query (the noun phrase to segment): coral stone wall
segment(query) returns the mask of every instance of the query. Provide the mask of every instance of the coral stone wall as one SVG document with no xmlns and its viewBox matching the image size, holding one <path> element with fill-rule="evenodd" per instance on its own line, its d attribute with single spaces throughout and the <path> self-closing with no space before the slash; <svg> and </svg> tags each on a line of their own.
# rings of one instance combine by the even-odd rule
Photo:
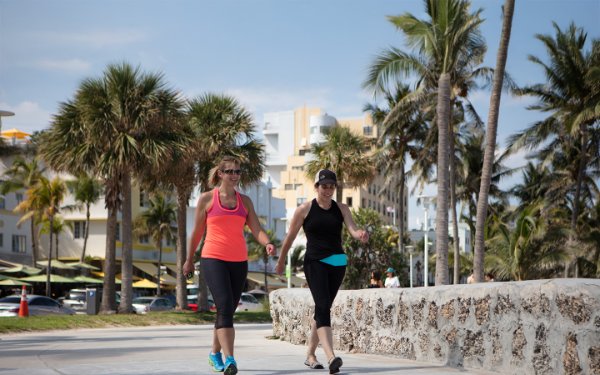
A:
<svg viewBox="0 0 600 375">
<path fill-rule="evenodd" d="M 457 367 L 480 368 L 507 374 L 600 374 L 600 279 L 556 279 L 519 282 L 498 282 L 464 285 L 406 289 L 372 289 L 340 291 L 331 310 L 334 345 L 336 350 L 379 354 L 390 354 L 409 359 L 437 363 Z M 271 311 L 274 335 L 295 344 L 306 344 L 315 305 L 308 289 L 281 289 L 270 293 Z"/>
</svg>

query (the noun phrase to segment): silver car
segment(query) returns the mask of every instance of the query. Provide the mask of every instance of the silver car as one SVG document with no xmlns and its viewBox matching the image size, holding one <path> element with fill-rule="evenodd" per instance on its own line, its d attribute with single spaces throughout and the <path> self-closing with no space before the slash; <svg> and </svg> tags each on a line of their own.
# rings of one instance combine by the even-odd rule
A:
<svg viewBox="0 0 600 375">
<path fill-rule="evenodd" d="M 53 315 L 74 315 L 75 311 L 68 307 L 63 306 L 57 301 L 49 297 L 37 295 L 27 295 L 27 297 L 29 316 Z M 0 317 L 13 317 L 18 316 L 20 307 L 21 297 L 20 295 L 13 295 L 0 299 Z"/>
<path fill-rule="evenodd" d="M 173 310 L 175 306 L 169 299 L 162 297 L 138 297 L 133 299 L 132 303 L 134 310 L 135 314 L 145 314 L 149 312 L 162 311 L 166 311 Z"/>
</svg>

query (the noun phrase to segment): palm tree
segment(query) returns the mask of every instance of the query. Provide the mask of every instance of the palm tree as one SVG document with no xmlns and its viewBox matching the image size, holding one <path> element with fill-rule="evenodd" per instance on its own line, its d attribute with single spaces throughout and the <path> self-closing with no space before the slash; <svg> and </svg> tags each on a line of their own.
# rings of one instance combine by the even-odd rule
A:
<svg viewBox="0 0 600 375">
<path fill-rule="evenodd" d="M 599 39 L 592 40 L 591 51 L 584 51 L 588 35 L 581 29 L 572 24 L 564 31 L 554 22 L 555 37 L 548 35 L 536 35 L 546 48 L 550 60 L 546 63 L 536 56 L 530 56 L 529 60 L 540 66 L 546 74 L 547 82 L 531 85 L 520 90 L 521 95 L 535 96 L 539 102 L 527 108 L 548 113 L 547 117 L 508 139 L 514 151 L 524 147 L 532 149 L 549 140 L 554 145 L 553 149 L 561 152 L 570 159 L 565 163 L 573 170 L 565 184 L 572 186 L 565 200 L 571 207 L 570 229 L 568 247 L 572 249 L 576 249 L 577 233 L 577 225 L 583 205 L 582 193 L 585 181 L 589 179 L 594 158 L 598 157 L 597 151 L 599 147 L 597 134 L 600 117 L 599 105 L 600 99 L 600 45 Z M 568 277 L 569 261 L 565 266 L 565 272 Z"/>
<path fill-rule="evenodd" d="M 234 155 L 241 161 L 244 172 L 241 177 L 241 185 L 248 185 L 260 180 L 264 170 L 264 161 L 265 157 L 264 146 L 255 139 L 254 135 L 255 129 L 251 114 L 231 96 L 208 93 L 188 101 L 185 111 L 188 123 L 194 132 L 198 143 L 196 144 L 193 157 L 195 164 L 197 180 L 200 184 L 201 192 L 209 189 L 208 178 L 209 172 L 223 155 Z M 208 290 L 202 274 L 200 274 L 198 291 L 199 311 L 208 311 Z M 188 249 L 188 251 L 195 251 L 199 249 Z"/>
<path fill-rule="evenodd" d="M 481 10 L 469 14 L 469 2 L 461 0 L 425 0 L 425 8 L 430 20 L 421 20 L 409 13 L 399 16 L 389 18 L 405 35 L 409 46 L 413 47 L 418 51 L 417 55 L 411 55 L 394 48 L 384 52 L 372 65 L 366 85 L 379 91 L 392 78 L 413 73 L 417 73 L 421 90 L 416 90 L 418 94 L 429 94 L 437 87 L 437 102 L 435 116 L 437 127 L 437 184 L 438 188 L 436 226 L 437 261 L 436 284 L 448 284 L 447 264 L 448 260 L 448 214 L 450 142 L 453 142 L 449 129 L 452 119 L 450 101 L 452 96 L 451 87 L 467 88 L 466 81 L 458 78 L 465 77 L 465 70 L 481 57 L 485 47 L 478 27 L 482 23 Z M 396 107 L 390 112 L 389 117 L 395 116 Z"/>
<path fill-rule="evenodd" d="M 55 215 L 52 231 L 55 237 L 55 243 L 54 241 L 56 251 L 55 252 L 55 258 L 58 260 L 60 256 L 59 240 L 60 234 L 66 231 L 67 229 L 72 230 L 71 225 L 65 221 L 62 217 L 57 215 L 56 217 Z M 39 232 L 42 234 L 50 234 L 50 223 L 47 219 L 42 222 L 42 225 Z"/>
<path fill-rule="evenodd" d="M 90 216 L 90 211 L 91 205 L 96 203 L 100 198 L 103 193 L 103 188 L 99 181 L 96 178 L 92 177 L 86 173 L 82 173 L 77 179 L 67 181 L 66 184 L 69 189 L 72 193 L 77 204 L 78 205 L 64 207 L 65 210 L 69 210 L 80 209 L 82 206 L 85 207 L 86 217 L 83 248 L 81 254 L 80 261 L 84 262 L 89 234 Z"/>
<path fill-rule="evenodd" d="M 176 221 L 176 204 L 169 199 L 163 192 L 155 192 L 149 199 L 149 208 L 141 213 L 136 219 L 134 227 L 134 233 L 138 235 L 150 235 L 159 251 L 157 281 L 157 295 L 161 296 L 161 288 L 160 284 L 161 280 L 162 251 L 163 247 L 163 239 L 171 240 L 176 237 L 176 230 L 173 225 Z"/>
<path fill-rule="evenodd" d="M 265 250 L 265 246 L 260 244 L 252 235 L 246 236 L 248 251 L 249 260 L 253 260 L 262 259 L 264 267 L 263 266 L 264 279 L 265 291 L 268 292 L 268 265 L 269 257 Z M 273 244 L 276 248 L 280 248 L 282 242 L 274 236 L 276 235 L 270 230 L 265 231 L 269 237 L 269 242 Z"/>
<path fill-rule="evenodd" d="M 488 116 L 486 139 L 486 146 L 484 156 L 484 161 L 477 205 L 477 214 L 475 234 L 475 239 L 474 262 L 473 273 L 475 282 L 482 282 L 484 279 L 484 272 L 483 268 L 484 260 L 484 227 L 487 216 L 488 197 L 491 181 L 496 141 L 501 91 L 506 63 L 511 32 L 515 1 L 513 0 L 506 0 L 504 7 L 503 23 L 499 47 L 497 55 L 496 66 Z"/>
<path fill-rule="evenodd" d="M 426 124 L 422 114 L 416 105 L 406 105 L 401 107 L 406 109 L 402 114 L 397 110 L 398 115 L 393 120 L 385 121 L 391 109 L 410 94 L 409 86 L 398 84 L 393 95 L 384 88 L 387 108 L 382 108 L 374 104 L 367 104 L 363 110 L 371 113 L 374 122 L 381 129 L 378 140 L 378 147 L 375 156 L 378 166 L 386 177 L 385 181 L 386 187 L 395 182 L 393 189 L 399 191 L 400 200 L 398 232 L 401 239 L 405 238 L 404 229 L 404 213 L 406 209 L 404 205 L 405 188 L 406 182 L 410 175 L 406 171 L 407 160 L 409 155 L 415 155 L 423 151 L 415 141 L 425 138 Z M 398 241 L 398 250 L 403 253 L 403 241 Z M 392 178 L 397 175 L 399 170 L 399 178 Z"/>
<path fill-rule="evenodd" d="M 342 202 L 343 187 L 347 184 L 354 186 L 360 186 L 369 183 L 374 178 L 375 172 L 373 165 L 373 157 L 367 153 L 369 146 L 368 140 L 362 136 L 353 135 L 349 128 L 341 126 L 333 126 L 325 135 L 325 139 L 323 143 L 312 145 L 310 151 L 315 158 L 306 163 L 306 175 L 311 181 L 320 169 L 329 169 L 336 173 L 338 187 L 336 193 L 336 201 Z"/>
<path fill-rule="evenodd" d="M 59 213 L 61 204 L 66 194 L 66 187 L 63 181 L 56 177 L 51 181 L 44 177 L 41 177 L 36 184 L 27 191 L 27 198 L 18 205 L 14 210 L 18 212 L 26 212 L 21 221 L 30 218 L 27 216 L 32 216 L 36 214 L 40 215 L 41 220 L 48 220 L 50 228 L 54 228 L 54 221 L 57 214 Z M 50 229 L 50 233 L 47 269 L 46 295 L 51 297 L 51 285 L 50 281 L 51 265 L 53 246 L 53 237 L 54 231 Z"/>
<path fill-rule="evenodd" d="M 76 174 L 84 170 L 103 177 L 106 185 L 105 199 L 108 210 L 107 231 L 107 248 L 103 299 L 101 311 L 110 311 L 114 305 L 114 258 L 116 238 L 117 210 L 122 209 L 122 250 L 121 265 L 122 276 L 120 312 L 128 313 L 132 311 L 132 227 L 131 204 L 131 178 L 147 164 L 155 163 L 157 168 L 167 168 L 161 162 L 169 160 L 173 149 L 186 147 L 179 138 L 180 134 L 169 130 L 162 120 L 162 97 L 172 89 L 167 88 L 162 74 L 148 74 L 126 63 L 108 65 L 101 78 L 88 78 L 81 83 L 74 100 L 63 104 L 42 147 L 45 158 L 53 168 Z M 77 144 L 74 140 L 82 142 Z"/>
<path fill-rule="evenodd" d="M 4 174 L 8 179 L 0 181 L 0 194 L 5 195 L 9 193 L 21 190 L 28 190 L 34 186 L 40 179 L 43 175 L 45 169 L 40 166 L 37 158 L 27 160 L 21 157 L 17 157 L 13 162 L 10 168 L 5 171 Z M 36 227 L 38 219 L 35 215 L 30 217 L 30 226 L 32 242 L 32 266 L 36 267 L 38 251 L 38 240 Z"/>
</svg>

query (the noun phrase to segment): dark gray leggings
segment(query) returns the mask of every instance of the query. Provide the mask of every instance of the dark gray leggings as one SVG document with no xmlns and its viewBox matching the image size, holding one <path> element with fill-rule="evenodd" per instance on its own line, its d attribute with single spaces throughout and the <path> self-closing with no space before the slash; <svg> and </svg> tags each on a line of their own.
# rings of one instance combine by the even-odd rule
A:
<svg viewBox="0 0 600 375">
<path fill-rule="evenodd" d="M 315 303 L 315 312 L 314 317 L 317 328 L 325 326 L 331 327 L 330 309 L 341 285 L 345 274 L 346 266 L 333 266 L 322 262 L 318 260 L 304 260 L 304 272 L 313 298 Z"/>
<path fill-rule="evenodd" d="M 239 302 L 246 280 L 248 269 L 248 265 L 247 261 L 239 262 L 229 262 L 217 259 L 209 258 L 201 258 L 201 265 L 203 274 L 216 306 L 216 310 L 217 314 L 215 324 L 215 329 L 233 327 L 233 316 Z"/>
</svg>

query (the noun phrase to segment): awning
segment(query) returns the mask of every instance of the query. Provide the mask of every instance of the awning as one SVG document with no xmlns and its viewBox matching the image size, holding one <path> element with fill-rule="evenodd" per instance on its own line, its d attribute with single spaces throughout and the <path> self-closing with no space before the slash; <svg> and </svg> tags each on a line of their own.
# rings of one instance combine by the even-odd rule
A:
<svg viewBox="0 0 600 375">
<path fill-rule="evenodd" d="M 163 264 L 174 273 L 176 274 L 179 273 L 179 269 L 178 271 L 177 266 L 176 264 Z"/>
<path fill-rule="evenodd" d="M 50 282 L 55 283 L 76 283 L 77 281 L 71 278 L 65 277 L 58 275 L 51 274 L 50 277 Z M 46 282 L 47 280 L 47 275 L 43 274 L 40 275 L 32 276 L 21 278 L 19 278 L 19 280 L 29 282 Z"/>
<path fill-rule="evenodd" d="M 27 283 L 27 282 L 15 279 L 6 279 L 1 281 L 0 282 L 0 286 L 20 286 L 24 285 L 27 286 L 31 286 L 31 284 Z"/>
<path fill-rule="evenodd" d="M 147 263 L 135 262 L 134 261 L 133 266 L 144 272 L 150 276 L 155 278 L 157 275 L 158 271 L 158 267 L 153 263 Z"/>
<path fill-rule="evenodd" d="M 33 275 L 37 274 L 41 272 L 41 269 L 36 268 L 24 265 L 18 265 L 18 266 L 0 271 L 3 273 L 19 273 L 21 272 L 29 275 Z"/>
<path fill-rule="evenodd" d="M 73 270 L 74 268 L 70 265 L 62 262 L 56 259 L 52 259 L 51 262 L 51 268 L 62 269 Z M 43 268 L 46 268 L 48 264 L 48 260 L 41 260 L 36 262 L 37 265 Z"/>
<path fill-rule="evenodd" d="M 90 277 L 86 276 L 78 276 L 73 278 L 75 281 L 83 283 L 95 283 L 99 284 L 103 283 L 103 280 Z"/>
<path fill-rule="evenodd" d="M 72 267 L 89 269 L 92 270 L 96 271 L 100 271 L 100 268 L 84 262 L 77 262 L 73 263 L 64 263 L 67 265 Z"/>
<path fill-rule="evenodd" d="M 161 276 L 161 284 L 170 285 L 175 285 L 176 283 L 176 278 L 168 274 L 164 273 Z"/>
<path fill-rule="evenodd" d="M 146 279 L 142 279 L 144 280 L 141 280 L 132 284 L 132 287 L 135 288 L 157 288 L 157 284 L 152 281 Z"/>
</svg>

